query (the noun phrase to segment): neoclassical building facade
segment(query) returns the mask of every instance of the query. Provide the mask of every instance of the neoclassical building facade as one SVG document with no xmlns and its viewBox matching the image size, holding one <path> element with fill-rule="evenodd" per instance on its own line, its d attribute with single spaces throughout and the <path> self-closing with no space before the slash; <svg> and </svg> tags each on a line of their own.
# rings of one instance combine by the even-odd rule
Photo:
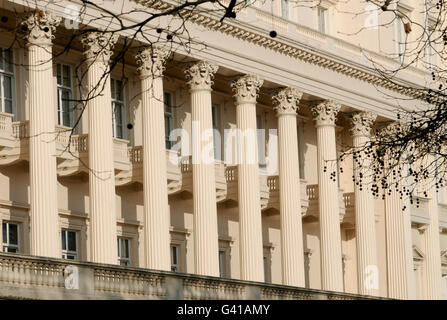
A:
<svg viewBox="0 0 447 320">
<path fill-rule="evenodd" d="M 165 21 L 159 22 L 160 33 L 153 28 L 111 68 L 113 57 L 122 50 L 126 32 L 108 33 L 92 20 L 94 30 L 84 34 L 66 51 L 68 29 L 63 11 L 72 1 L 51 2 L 36 12 L 20 1 L 3 1 L 1 11 L 2 20 L 1 54 L 0 171 L 0 211 L 2 242 L 1 273 L 12 271 L 7 262 L 17 256 L 33 256 L 122 266 L 120 273 L 139 268 L 238 280 L 399 299 L 447 299 L 447 198 L 444 191 L 431 190 L 412 205 L 394 191 L 376 199 L 368 188 L 372 158 L 361 152 L 361 162 L 349 156 L 340 161 L 338 156 L 348 146 L 360 147 L 370 140 L 372 132 L 395 120 L 397 101 L 389 96 L 406 98 L 415 92 L 402 90 L 398 83 L 421 85 L 430 75 L 423 67 L 413 66 L 401 72 L 392 86 L 370 70 L 370 57 L 392 67 L 397 61 L 389 55 L 400 49 L 393 37 L 400 35 L 400 23 L 365 31 L 368 37 L 341 32 L 362 25 L 360 20 L 349 20 L 341 15 L 345 4 L 327 0 L 307 8 L 297 8 L 282 0 L 267 6 L 255 3 L 237 13 L 237 18 L 220 21 L 218 13 L 200 12 L 191 16 L 188 26 L 192 41 L 188 48 L 155 39 L 169 29 Z M 124 1 L 127 6 L 167 8 L 175 2 Z M 400 1 L 402 8 L 417 15 L 418 1 Z M 105 1 L 112 11 L 120 9 L 119 1 Z M 19 41 L 10 29 L 20 24 Z M 91 8 L 86 11 L 94 17 L 98 10 Z M 0 275 L 0 286 L 9 280 Z"/>
</svg>

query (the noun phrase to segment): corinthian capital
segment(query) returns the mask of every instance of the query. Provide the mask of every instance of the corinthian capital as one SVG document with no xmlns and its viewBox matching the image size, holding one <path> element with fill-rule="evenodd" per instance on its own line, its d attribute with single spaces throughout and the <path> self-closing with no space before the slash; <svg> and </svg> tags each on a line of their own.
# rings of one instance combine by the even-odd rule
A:
<svg viewBox="0 0 447 320">
<path fill-rule="evenodd" d="M 377 115 L 371 112 L 357 112 L 352 115 L 352 120 L 351 118 L 352 125 L 351 132 L 353 136 L 370 136 L 371 132 L 371 129 L 376 119 Z"/>
<path fill-rule="evenodd" d="M 278 116 L 285 115 L 294 115 L 295 117 L 299 106 L 298 105 L 300 100 L 303 94 L 294 88 L 281 88 L 273 91 L 272 93 L 272 97 L 274 108 Z"/>
<path fill-rule="evenodd" d="M 25 33 L 24 37 L 27 42 L 27 46 L 32 45 L 51 45 L 54 38 L 53 34 L 61 21 L 61 18 L 55 16 L 51 13 L 46 11 L 37 11 L 24 17 L 24 19 L 21 23 L 22 29 Z"/>
<path fill-rule="evenodd" d="M 244 75 L 231 83 L 232 88 L 234 93 L 234 97 L 237 103 L 237 104 L 246 103 L 256 103 L 256 98 L 257 100 L 259 90 L 264 82 L 258 76 L 252 75 Z"/>
<path fill-rule="evenodd" d="M 81 40 L 84 47 L 84 55 L 88 61 L 99 61 L 103 62 L 107 64 L 109 61 L 113 53 L 113 48 L 118 39 L 118 35 L 108 32 L 93 31 L 95 32 L 89 32 L 84 34 Z"/>
<path fill-rule="evenodd" d="M 188 85 L 189 85 L 191 90 L 210 90 L 213 83 L 214 75 L 218 71 L 218 66 L 217 66 L 206 61 L 200 61 L 198 62 L 192 63 L 187 66 L 184 71 L 186 76 Z"/>
<path fill-rule="evenodd" d="M 163 48 L 157 47 L 147 47 L 139 51 L 136 56 L 136 61 L 138 65 L 137 70 L 142 80 L 149 77 L 161 77 L 163 73 L 165 68 L 164 66 L 167 58 L 169 57 L 170 53 L 169 51 Z"/>
<path fill-rule="evenodd" d="M 330 100 L 327 100 L 311 105 L 311 111 L 317 126 L 326 125 L 335 125 L 336 117 L 341 107 L 340 103 Z"/>
</svg>

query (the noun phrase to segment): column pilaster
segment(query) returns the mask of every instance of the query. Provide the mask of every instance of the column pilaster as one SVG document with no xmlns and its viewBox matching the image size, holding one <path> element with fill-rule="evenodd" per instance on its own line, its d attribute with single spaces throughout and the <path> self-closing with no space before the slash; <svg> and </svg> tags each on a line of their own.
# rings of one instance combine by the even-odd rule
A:
<svg viewBox="0 0 447 320">
<path fill-rule="evenodd" d="M 370 135 L 371 128 L 377 116 L 370 112 L 359 112 L 352 115 L 352 126 L 351 130 L 353 141 L 354 174 L 355 178 L 354 190 L 355 194 L 355 221 L 356 237 L 357 259 L 357 273 L 358 293 L 368 295 L 373 295 L 377 296 L 379 294 L 378 287 L 379 280 L 377 259 L 375 217 L 375 200 L 370 190 L 372 182 L 373 172 L 369 169 L 371 168 L 372 156 L 369 150 Z"/>
<path fill-rule="evenodd" d="M 264 281 L 263 256 L 262 222 L 260 200 L 260 184 L 257 154 L 258 150 L 256 135 L 256 101 L 260 87 L 264 82 L 256 76 L 250 75 L 245 75 L 232 82 L 232 86 L 236 105 L 236 117 L 237 127 L 239 131 L 238 140 L 238 153 L 239 157 L 238 166 L 238 195 L 239 217 L 240 250 L 241 272 L 241 280 Z"/>
<path fill-rule="evenodd" d="M 339 194 L 337 179 L 337 159 L 335 129 L 335 123 L 336 117 L 340 109 L 340 104 L 333 101 L 327 100 L 311 106 L 312 113 L 316 124 L 317 134 L 317 156 L 319 195 L 320 248 L 321 254 L 321 267 L 322 289 L 341 292 L 344 290 L 343 280 L 342 259 L 339 208 Z"/>
<path fill-rule="evenodd" d="M 425 187 L 428 198 L 428 215 L 431 220 L 423 234 L 423 242 L 425 255 L 424 268 L 426 271 L 426 298 L 430 300 L 438 300 L 442 299 L 442 274 L 441 265 L 439 225 L 438 196 L 435 186 L 436 182 L 432 181 L 436 178 L 433 178 L 428 180 Z M 435 160 L 434 156 L 429 156 L 428 164 L 433 163 Z"/>
<path fill-rule="evenodd" d="M 30 251 L 32 255 L 61 258 L 61 243 L 59 233 L 59 223 L 57 199 L 57 182 L 55 136 L 55 102 L 53 98 L 52 47 L 52 41 L 56 27 L 60 24 L 61 18 L 55 17 L 50 13 L 43 11 L 29 14 L 22 23 L 22 29 L 25 33 L 26 45 L 28 49 L 28 65 L 29 79 L 28 92 L 29 126 L 30 166 Z"/>
<path fill-rule="evenodd" d="M 170 270 L 170 235 L 169 231 L 170 221 L 170 214 L 168 204 L 167 181 L 167 168 L 166 161 L 163 79 L 164 63 L 169 54 L 167 50 L 155 47 L 143 48 L 137 55 L 136 59 L 138 66 L 138 71 L 141 82 L 141 87 L 143 146 L 143 186 L 144 208 L 144 266 L 149 269 L 162 270 Z"/>
<path fill-rule="evenodd" d="M 284 88 L 275 91 L 272 97 L 278 119 L 279 160 L 280 204 L 280 213 L 282 272 L 283 284 L 292 286 L 305 287 L 304 259 L 302 226 L 301 211 L 301 203 L 298 150 L 297 127 L 296 119 L 299 101 L 301 99 L 302 93 L 292 88 Z"/>
<path fill-rule="evenodd" d="M 205 61 L 199 61 L 188 66 L 185 70 L 185 74 L 190 88 L 191 102 L 192 132 L 192 160 L 193 184 L 194 230 L 195 266 L 195 273 L 203 275 L 215 276 L 219 276 L 218 245 L 218 237 L 217 216 L 214 159 L 213 137 L 212 130 L 212 106 L 211 93 L 214 75 L 219 70 L 217 66 Z"/>
<path fill-rule="evenodd" d="M 112 115 L 109 60 L 113 53 L 112 49 L 118 37 L 106 32 L 90 32 L 83 35 L 82 42 L 84 46 L 85 61 L 87 69 L 87 94 L 88 128 L 89 170 L 89 187 L 90 197 L 89 201 L 91 261 L 100 263 L 117 264 L 117 248 L 115 182 L 112 124 Z"/>
<path fill-rule="evenodd" d="M 392 168 L 385 168 L 386 181 L 385 198 L 385 229 L 387 262 L 388 297 L 398 299 L 413 299 L 414 289 L 413 263 L 412 250 L 411 223 L 410 209 L 408 201 L 401 195 L 402 182 L 400 177 L 391 173 Z M 399 129 L 399 123 L 393 122 L 381 130 L 390 131 L 390 135 L 395 134 L 395 131 Z M 406 167 L 402 166 L 401 170 L 405 171 Z M 389 163 L 386 159 L 384 163 Z"/>
</svg>

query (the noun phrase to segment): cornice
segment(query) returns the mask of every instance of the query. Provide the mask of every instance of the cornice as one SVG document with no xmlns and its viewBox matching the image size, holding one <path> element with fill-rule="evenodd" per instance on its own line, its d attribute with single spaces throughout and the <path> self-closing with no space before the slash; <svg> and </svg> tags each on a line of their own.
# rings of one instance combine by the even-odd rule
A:
<svg viewBox="0 0 447 320">
<path fill-rule="evenodd" d="M 424 99 L 424 93 L 414 88 L 408 88 L 398 83 L 391 83 L 378 75 L 362 69 L 345 64 L 328 55 L 323 56 L 315 52 L 310 48 L 299 47 L 296 45 L 286 43 L 279 39 L 273 39 L 268 35 L 269 30 L 256 30 L 250 29 L 240 21 L 233 21 L 228 19 L 220 22 L 217 16 L 215 17 L 196 12 L 189 15 L 188 20 L 196 24 L 209 29 L 221 32 L 234 37 L 278 52 L 291 57 L 358 79 L 399 93 L 405 95 L 418 99 Z M 162 0 L 134 0 L 140 4 L 158 10 L 166 10 L 174 7 L 174 5 Z M 375 52 L 371 54 L 377 55 Z"/>
</svg>

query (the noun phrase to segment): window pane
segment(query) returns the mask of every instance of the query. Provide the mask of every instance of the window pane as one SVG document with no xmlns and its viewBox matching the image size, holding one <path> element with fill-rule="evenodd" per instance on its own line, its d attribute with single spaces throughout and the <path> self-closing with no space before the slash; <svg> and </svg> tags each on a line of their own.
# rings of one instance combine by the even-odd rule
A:
<svg viewBox="0 0 447 320">
<path fill-rule="evenodd" d="M 169 116 L 165 116 L 165 135 L 166 145 L 166 149 L 171 149 L 171 141 L 169 139 L 171 128 L 171 123 L 170 118 Z"/>
<path fill-rule="evenodd" d="M 164 100 L 165 112 L 168 113 L 172 113 L 172 107 L 171 94 L 168 92 L 164 92 Z"/>
<path fill-rule="evenodd" d="M 8 99 L 12 99 L 12 80 L 10 76 L 4 76 L 3 83 L 3 91 L 4 97 Z"/>
<path fill-rule="evenodd" d="M 112 99 L 115 99 L 115 80 L 113 79 L 111 79 L 111 91 Z"/>
<path fill-rule="evenodd" d="M 15 224 L 9 224 L 9 244 L 14 245 L 18 245 L 18 226 Z"/>
<path fill-rule="evenodd" d="M 6 252 L 13 253 L 17 253 L 18 252 L 17 248 L 14 248 L 8 247 Z"/>
<path fill-rule="evenodd" d="M 69 112 L 70 110 L 69 111 L 70 96 L 70 92 L 67 90 L 62 90 L 62 102 L 63 108 L 61 109 L 65 112 Z"/>
<path fill-rule="evenodd" d="M 172 264 L 177 265 L 178 263 L 178 253 L 177 248 L 178 247 L 174 246 L 172 248 Z"/>
<path fill-rule="evenodd" d="M 129 246 L 129 241 L 130 240 L 126 239 L 124 241 L 124 256 L 122 257 L 128 258 L 130 257 Z"/>
<path fill-rule="evenodd" d="M 66 247 L 66 231 L 64 230 L 63 229 L 61 233 L 62 239 L 62 249 L 64 250 L 68 249 Z"/>
<path fill-rule="evenodd" d="M 282 17 L 282 18 L 287 19 L 289 19 L 289 5 L 288 0 L 281 0 Z"/>
<path fill-rule="evenodd" d="M 57 83 L 58 85 L 62 85 L 62 79 L 61 64 L 57 64 Z"/>
<path fill-rule="evenodd" d="M 76 244 L 76 232 L 69 231 L 68 234 L 68 250 L 71 251 L 77 251 Z"/>
<path fill-rule="evenodd" d="M 225 255 L 224 251 L 219 251 L 219 272 L 221 277 L 225 276 L 224 275 L 224 253 Z"/>
<path fill-rule="evenodd" d="M 120 238 L 117 238 L 117 243 L 118 257 L 121 257 L 120 252 Z"/>
<path fill-rule="evenodd" d="M 116 100 L 123 101 L 123 94 L 122 81 L 117 80 L 116 83 L 116 94 L 115 98 Z"/>
<path fill-rule="evenodd" d="M 62 104 L 62 119 L 63 123 L 61 123 L 65 126 L 70 126 L 70 97 L 71 99 L 70 91 L 68 90 L 62 90 L 62 98 L 61 96 Z"/>
<path fill-rule="evenodd" d="M 3 243 L 7 243 L 7 225 L 4 221 L 2 224 L 2 233 Z"/>
<path fill-rule="evenodd" d="M 115 123 L 116 129 L 116 137 L 118 138 L 122 138 L 123 136 L 123 125 L 122 127 L 123 119 L 123 114 L 122 116 L 123 111 L 123 107 L 121 104 L 115 103 L 114 106 Z"/>
<path fill-rule="evenodd" d="M 326 10 L 322 8 L 318 8 L 318 23 L 319 31 L 323 33 L 327 32 L 326 31 Z"/>
<path fill-rule="evenodd" d="M 64 65 L 63 68 L 63 85 L 67 87 L 71 87 L 71 76 L 70 67 L 66 65 Z"/>
<path fill-rule="evenodd" d="M 9 49 L 5 51 L 5 68 L 7 72 L 13 72 L 13 54 L 11 49 Z"/>
</svg>

